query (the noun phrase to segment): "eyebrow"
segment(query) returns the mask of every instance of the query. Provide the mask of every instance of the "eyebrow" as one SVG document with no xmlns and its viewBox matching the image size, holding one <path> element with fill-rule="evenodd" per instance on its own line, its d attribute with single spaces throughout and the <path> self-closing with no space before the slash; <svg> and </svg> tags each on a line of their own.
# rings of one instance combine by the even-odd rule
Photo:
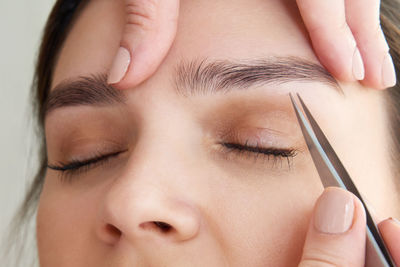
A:
<svg viewBox="0 0 400 267">
<path fill-rule="evenodd" d="M 281 84 L 291 82 L 317 82 L 325 84 L 333 88 L 343 94 L 343 92 L 339 85 L 332 75 L 319 64 L 297 57 L 273 57 L 265 59 L 232 61 L 228 60 L 208 61 L 208 59 L 187 61 L 182 61 L 176 66 L 173 81 L 177 94 L 187 97 L 198 95 L 211 95 L 219 92 L 226 93 L 233 90 L 247 89 L 251 87 L 269 84 Z M 44 116 L 48 115 L 50 112 L 62 107 L 87 105 L 92 106 L 106 106 L 125 103 L 126 99 L 125 95 L 119 90 L 107 84 L 107 74 L 95 74 L 88 76 L 82 76 L 73 80 L 66 80 L 57 85 L 50 92 L 44 106 Z"/>
<path fill-rule="evenodd" d="M 174 83 L 179 94 L 186 96 L 214 94 L 218 92 L 227 93 L 234 89 L 246 89 L 250 87 L 260 86 L 270 84 L 274 84 L 278 85 L 290 82 L 317 82 L 322 83 L 331 87 L 343 94 L 342 90 L 335 78 L 324 68 L 319 64 L 297 57 L 272 57 L 265 59 L 232 61 L 226 60 L 222 60 L 210 62 L 206 60 L 201 60 L 186 62 L 182 62 L 177 66 Z"/>
<path fill-rule="evenodd" d="M 84 105 L 93 106 L 107 106 L 115 104 L 121 104 L 125 103 L 125 95 L 120 91 L 116 89 L 107 83 L 107 74 L 94 74 L 90 76 L 80 76 L 79 78 L 72 80 L 66 80 L 57 85 L 49 94 L 44 106 L 44 116 L 48 115 L 52 111 L 61 107 L 80 106 Z"/>
</svg>

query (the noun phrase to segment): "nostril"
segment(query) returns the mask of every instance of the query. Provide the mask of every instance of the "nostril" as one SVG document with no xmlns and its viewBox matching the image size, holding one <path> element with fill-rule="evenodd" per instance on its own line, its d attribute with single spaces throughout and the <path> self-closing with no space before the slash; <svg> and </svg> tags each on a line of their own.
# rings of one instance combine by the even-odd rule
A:
<svg viewBox="0 0 400 267">
<path fill-rule="evenodd" d="M 106 226 L 106 230 L 112 235 L 116 237 L 118 237 L 122 234 L 120 230 L 114 226 L 110 224 L 107 224 Z"/>
<path fill-rule="evenodd" d="M 140 224 L 140 227 L 143 229 L 156 231 L 160 231 L 164 233 L 167 233 L 173 230 L 173 227 L 167 223 L 159 221 L 150 221 Z"/>
<path fill-rule="evenodd" d="M 169 232 L 171 230 L 172 226 L 166 223 L 158 221 L 154 221 L 153 223 L 158 227 L 159 227 L 162 232 Z"/>
<path fill-rule="evenodd" d="M 111 224 L 104 224 L 100 227 L 102 228 L 98 228 L 98 235 L 101 240 L 107 244 L 112 246 L 113 245 L 118 244 L 116 243 L 120 240 L 122 233 L 122 231 L 118 229 L 118 228 Z"/>
</svg>

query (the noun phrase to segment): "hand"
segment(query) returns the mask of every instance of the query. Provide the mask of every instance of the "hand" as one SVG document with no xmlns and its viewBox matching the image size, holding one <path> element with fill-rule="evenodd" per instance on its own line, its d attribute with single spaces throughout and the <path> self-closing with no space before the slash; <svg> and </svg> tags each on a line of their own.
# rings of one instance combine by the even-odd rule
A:
<svg viewBox="0 0 400 267">
<path fill-rule="evenodd" d="M 380 0 L 296 0 L 304 22 L 311 38 L 314 49 L 320 61 L 338 80 L 345 81 L 363 80 L 362 83 L 366 86 L 377 88 L 385 88 L 394 86 L 396 82 L 395 72 L 391 56 L 388 54 L 389 49 L 380 25 L 379 14 L 380 4 Z"/>
<path fill-rule="evenodd" d="M 361 80 L 364 85 L 376 88 L 386 88 L 394 85 L 396 81 L 395 72 L 389 50 L 379 23 L 379 0 L 297 0 L 298 6 L 311 38 L 314 49 L 322 64 L 339 80 L 348 81 Z M 121 46 L 114 60 L 109 76 L 108 82 L 120 89 L 130 88 L 144 81 L 154 73 L 163 60 L 172 44 L 176 34 L 179 11 L 179 0 L 126 0 L 127 22 L 121 42 Z"/>
<path fill-rule="evenodd" d="M 133 87 L 142 82 L 152 75 L 156 70 L 168 52 L 174 40 L 176 34 L 179 11 L 179 0 L 125 0 L 127 16 L 127 23 L 125 26 L 120 46 L 111 68 L 108 78 L 108 83 L 119 89 L 125 89 Z"/>
<path fill-rule="evenodd" d="M 298 267 L 333 266 L 364 266 L 365 256 L 366 232 L 366 218 L 363 206 L 359 199 L 349 192 L 339 188 L 330 187 L 326 189 L 317 202 L 310 223 L 304 247 L 301 261 Z M 381 222 L 378 226 L 385 243 L 397 265 L 400 265 L 400 225 L 392 219 L 388 219 Z"/>
</svg>

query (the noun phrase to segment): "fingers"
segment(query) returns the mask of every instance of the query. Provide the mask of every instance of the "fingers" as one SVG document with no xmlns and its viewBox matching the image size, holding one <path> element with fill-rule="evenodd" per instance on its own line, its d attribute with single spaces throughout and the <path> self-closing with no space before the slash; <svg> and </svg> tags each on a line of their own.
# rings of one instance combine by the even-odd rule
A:
<svg viewBox="0 0 400 267">
<path fill-rule="evenodd" d="M 313 0 L 296 0 L 305 25 L 309 32 L 314 49 L 321 63 L 338 79 L 342 81 L 348 81 L 363 80 L 364 85 L 376 88 L 385 88 L 395 85 L 395 74 L 393 64 L 389 55 L 388 57 L 388 48 L 383 34 L 380 28 L 379 17 L 379 0 L 327 0 L 323 1 Z"/>
<path fill-rule="evenodd" d="M 362 56 L 365 70 L 365 78 L 362 83 L 367 86 L 377 88 L 383 88 L 395 86 L 396 80 L 394 66 L 389 52 L 389 48 L 386 41 L 382 30 L 380 26 L 379 12 L 380 6 L 380 0 L 347 0 L 346 4 L 347 22 L 352 32 Z"/>
<path fill-rule="evenodd" d="M 345 8 L 345 0 L 326 0 L 322 1 L 316 0 L 296 0 L 305 25 L 309 32 L 314 49 L 321 62 L 334 76 L 340 80 L 347 81 L 362 80 L 364 77 L 364 69 L 361 56 L 358 50 L 356 42 L 346 21 Z"/>
<path fill-rule="evenodd" d="M 140 83 L 153 74 L 166 55 L 175 37 L 179 10 L 179 0 L 126 0 L 126 10 L 127 22 L 125 26 L 121 42 L 121 46 L 116 54 L 115 58 L 110 70 L 108 78 L 108 83 L 113 84 L 116 88 L 123 89 L 132 87 Z"/>
<path fill-rule="evenodd" d="M 396 265 L 400 265 L 400 241 L 399 243 L 400 237 L 400 225 L 398 221 L 390 218 L 379 223 L 378 226 L 379 230 L 390 253 L 392 257 L 396 264 Z"/>
<path fill-rule="evenodd" d="M 352 194 L 342 189 L 331 187 L 326 189 L 317 202 L 310 223 L 304 247 L 301 261 L 299 267 L 324 266 L 364 266 L 366 230 L 366 221 L 364 208 L 359 200 Z"/>
</svg>

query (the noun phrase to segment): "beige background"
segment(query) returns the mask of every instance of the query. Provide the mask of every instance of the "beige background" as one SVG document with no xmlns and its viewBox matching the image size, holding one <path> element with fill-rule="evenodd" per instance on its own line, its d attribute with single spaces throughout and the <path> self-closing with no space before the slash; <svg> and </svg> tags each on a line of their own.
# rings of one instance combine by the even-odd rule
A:
<svg viewBox="0 0 400 267">
<path fill-rule="evenodd" d="M 0 238 L 3 240 L 7 224 L 21 201 L 28 184 L 35 170 L 36 158 L 35 142 L 30 121 L 30 107 L 29 90 L 33 74 L 35 57 L 39 44 L 41 33 L 50 10 L 56 0 L 0 0 L 0 124 L 0 206 Z"/>
</svg>

